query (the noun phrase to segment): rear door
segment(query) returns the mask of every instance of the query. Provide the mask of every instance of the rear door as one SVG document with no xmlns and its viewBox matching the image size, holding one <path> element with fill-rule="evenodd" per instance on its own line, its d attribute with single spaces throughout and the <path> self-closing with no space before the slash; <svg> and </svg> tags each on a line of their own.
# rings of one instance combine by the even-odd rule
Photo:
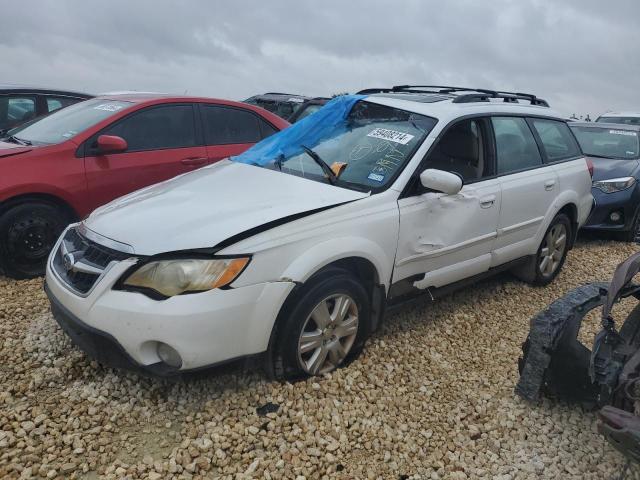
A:
<svg viewBox="0 0 640 480">
<path fill-rule="evenodd" d="M 194 104 L 166 104 L 157 106 L 151 106 L 135 112 L 107 127 L 87 141 L 85 152 L 85 166 L 90 197 L 94 208 L 118 197 L 146 186 L 163 181 L 205 165 L 207 161 L 207 151 L 201 140 L 201 134 L 195 120 Z M 119 136 L 126 140 L 128 147 L 126 151 L 119 153 L 101 154 L 96 147 L 97 137 L 102 134 Z"/>
<path fill-rule="evenodd" d="M 553 167 L 543 162 L 543 156 L 527 121 L 524 117 L 514 116 L 496 116 L 491 119 L 494 132 L 497 166 L 502 192 L 502 204 L 492 266 L 498 265 L 533 253 L 538 247 L 538 231 L 545 226 L 544 221 L 559 191 L 558 177 Z"/>
<path fill-rule="evenodd" d="M 206 146 L 208 161 L 213 163 L 228 157 L 240 154 L 257 142 L 277 132 L 275 128 L 254 112 L 234 107 L 208 104 L 200 104 L 200 109 L 203 127 L 204 138 Z"/>
</svg>

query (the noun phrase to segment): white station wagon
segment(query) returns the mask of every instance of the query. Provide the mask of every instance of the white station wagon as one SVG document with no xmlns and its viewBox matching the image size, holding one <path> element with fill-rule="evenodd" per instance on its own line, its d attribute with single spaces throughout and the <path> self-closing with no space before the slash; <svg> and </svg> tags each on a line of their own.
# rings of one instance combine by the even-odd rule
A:
<svg viewBox="0 0 640 480">
<path fill-rule="evenodd" d="M 235 157 L 127 195 L 99 209 L 63 233 L 49 259 L 45 284 L 56 320 L 80 347 L 103 364 L 169 374 L 201 368 L 242 357 L 261 355 L 273 376 L 288 379 L 330 372 L 358 354 L 370 333 L 381 325 L 386 307 L 420 294 L 434 297 L 507 268 L 532 284 L 546 284 L 555 278 L 592 206 L 590 168 L 566 122 L 535 95 L 448 87 L 403 86 L 338 97 L 314 114 Z"/>
</svg>

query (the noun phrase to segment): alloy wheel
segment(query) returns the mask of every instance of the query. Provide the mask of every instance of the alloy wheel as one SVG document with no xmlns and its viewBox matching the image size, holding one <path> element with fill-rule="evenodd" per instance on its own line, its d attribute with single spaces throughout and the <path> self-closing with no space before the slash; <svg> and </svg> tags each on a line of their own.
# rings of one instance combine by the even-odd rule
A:
<svg viewBox="0 0 640 480">
<path fill-rule="evenodd" d="M 305 372 L 311 375 L 317 375 L 330 372 L 339 366 L 347 356 L 353 345 L 357 335 L 359 318 L 357 304 L 348 294 L 337 294 L 328 297 L 319 302 L 306 319 L 298 344 L 298 358 L 301 366 Z"/>
<path fill-rule="evenodd" d="M 546 234 L 541 250 L 540 255 L 539 268 L 542 275 L 546 277 L 552 276 L 558 268 L 562 261 L 565 251 L 567 243 L 567 230 L 564 224 L 558 223 L 552 227 Z"/>
</svg>

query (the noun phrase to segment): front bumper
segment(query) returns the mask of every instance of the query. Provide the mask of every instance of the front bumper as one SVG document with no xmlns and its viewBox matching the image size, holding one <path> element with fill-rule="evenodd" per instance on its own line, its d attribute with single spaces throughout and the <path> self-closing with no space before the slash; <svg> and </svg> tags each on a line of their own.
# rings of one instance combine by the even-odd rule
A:
<svg viewBox="0 0 640 480">
<path fill-rule="evenodd" d="M 637 187 L 625 190 L 607 194 L 595 188 L 592 189 L 595 204 L 586 224 L 581 228 L 595 230 L 620 231 L 628 231 L 632 229 L 635 215 L 640 201 L 640 194 Z M 622 221 L 618 222 L 612 222 L 609 217 L 614 210 L 622 214 Z"/>
<path fill-rule="evenodd" d="M 238 358 L 266 351 L 273 326 L 281 306 L 294 286 L 292 282 L 271 282 L 224 290 L 218 289 L 196 294 L 182 295 L 159 301 L 151 299 L 140 293 L 114 290 L 113 285 L 136 260 L 126 260 L 114 264 L 107 270 L 88 295 L 83 297 L 69 289 L 53 270 L 50 261 L 47 268 L 46 288 L 56 320 L 77 345 L 98 362 L 118 368 L 141 369 L 162 375 L 203 368 Z M 179 353 L 183 363 L 180 368 L 170 367 L 161 361 L 157 351 L 159 343 L 167 344 Z"/>
</svg>

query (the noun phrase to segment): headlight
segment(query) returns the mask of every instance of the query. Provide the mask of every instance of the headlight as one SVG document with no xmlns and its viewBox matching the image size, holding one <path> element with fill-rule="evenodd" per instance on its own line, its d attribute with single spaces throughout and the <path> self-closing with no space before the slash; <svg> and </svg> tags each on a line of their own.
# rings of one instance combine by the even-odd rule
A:
<svg viewBox="0 0 640 480">
<path fill-rule="evenodd" d="M 181 259 L 154 261 L 143 265 L 135 271 L 123 282 L 123 286 L 149 289 L 153 290 L 167 297 L 178 295 L 187 292 L 200 292 L 222 287 L 231 283 L 242 271 L 249 262 L 248 256 L 242 258 L 210 259 Z"/>
<path fill-rule="evenodd" d="M 592 185 L 593 187 L 598 189 L 605 193 L 612 193 L 624 190 L 634 185 L 636 181 L 634 177 L 625 177 L 623 178 L 618 178 L 598 181 L 594 181 Z"/>
</svg>

